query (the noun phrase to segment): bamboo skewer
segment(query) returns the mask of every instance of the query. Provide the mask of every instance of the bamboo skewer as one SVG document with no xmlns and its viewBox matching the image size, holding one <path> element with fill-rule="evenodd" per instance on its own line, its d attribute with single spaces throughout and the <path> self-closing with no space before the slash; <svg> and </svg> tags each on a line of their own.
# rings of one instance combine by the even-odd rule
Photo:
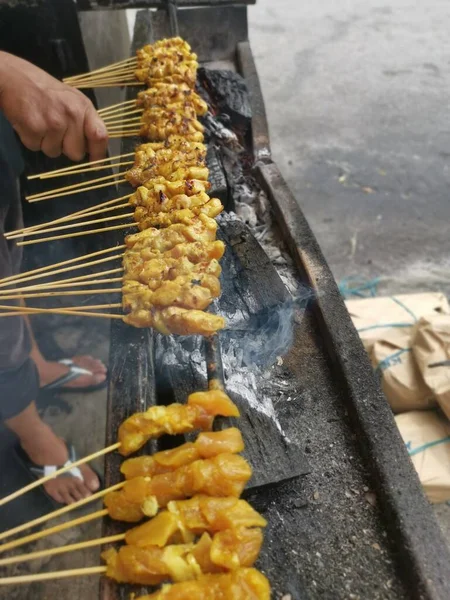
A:
<svg viewBox="0 0 450 600">
<path fill-rule="evenodd" d="M 41 309 L 31 310 L 29 307 L 20 312 L 16 311 L 6 312 L 0 312 L 0 318 L 18 317 L 28 315 L 47 313 L 68 316 L 76 316 L 111 319 L 123 319 L 123 315 L 115 313 L 99 313 L 73 310 L 45 309 Z M 12 308 L 14 307 L 7 306 L 3 308 Z"/>
<path fill-rule="evenodd" d="M 29 553 L 10 557 L 4 559 L 0 559 L 0 566 L 4 566 L 33 560 L 41 558 L 45 558 L 70 552 L 82 550 L 92 547 L 113 543 L 125 540 L 125 534 L 117 534 L 111 536 L 84 541 L 67 545 Z M 0 578 L 0 585 L 3 579 Z M 104 569 L 106 567 L 100 567 Z"/>
<path fill-rule="evenodd" d="M 86 230 L 88 231 L 77 232 L 70 234 L 65 234 L 61 235 L 42 238 L 35 240 L 23 241 L 17 243 L 18 246 L 22 246 L 39 243 L 64 239 L 76 237 L 109 231 L 127 228 L 132 227 L 137 227 L 137 223 L 126 223 L 119 225 L 113 226 L 96 229 Z"/>
<path fill-rule="evenodd" d="M 109 131 L 112 127 L 116 127 L 120 125 L 121 124 L 130 124 L 141 123 L 142 121 L 141 116 L 137 116 L 139 117 L 129 117 L 125 119 L 123 118 L 118 119 L 114 121 L 104 123 Z"/>
<path fill-rule="evenodd" d="M 39 581 L 45 581 L 51 579 L 59 579 L 79 576 L 105 574 L 107 570 L 107 566 L 100 566 L 96 567 L 90 567 L 67 570 L 52 572 L 42 573 L 31 575 L 25 575 L 0 578 L 0 585 L 4 586 L 9 585 L 16 585 L 24 583 L 31 583 Z"/>
<path fill-rule="evenodd" d="M 80 264 L 76 264 L 56 270 L 49 270 L 58 265 L 75 261 L 73 259 L 45 267 L 28 272 L 28 275 L 23 277 L 15 276 L 16 278 L 6 281 L 10 278 L 6 278 L 0 282 L 0 288 L 11 285 L 21 284 L 27 281 L 53 276 L 65 272 L 87 267 L 122 258 L 123 254 L 112 256 L 110 256 Z M 126 246 L 122 245 L 117 247 L 117 249 L 122 249 Z M 90 278 L 93 275 L 98 276 L 98 273 L 89 275 Z M 102 254 L 104 251 L 100 251 Z M 97 253 L 93 253 L 94 256 Z M 45 273 L 40 272 L 41 270 Z M 26 273 L 22 275 L 27 275 Z"/>
<path fill-rule="evenodd" d="M 135 82 L 127 83 L 120 83 L 98 84 L 94 85 L 92 84 L 78 85 L 74 86 L 72 86 L 78 89 L 90 89 L 94 87 L 98 88 L 107 87 L 128 87 L 132 86 L 134 87 L 146 85 L 146 83 L 142 82 L 140 82 L 136 80 Z"/>
<path fill-rule="evenodd" d="M 143 108 L 139 108 L 131 110 L 130 110 L 104 117 L 103 120 L 105 124 L 110 124 L 111 120 L 113 122 L 117 119 L 121 119 L 125 117 L 129 117 L 136 114 L 141 114 L 144 112 Z"/>
<path fill-rule="evenodd" d="M 120 283 L 124 281 L 122 277 L 100 279 L 88 280 L 84 279 L 88 276 L 83 276 L 81 281 L 69 281 L 61 284 L 52 282 L 45 284 L 23 287 L 25 288 L 16 288 L 9 290 L 0 290 L 0 300 L 9 294 L 14 295 L 14 297 L 18 297 L 25 292 L 40 291 L 45 291 L 49 289 L 55 290 L 67 288 L 78 287 L 81 285 L 96 285 L 101 284 Z M 116 272 L 123 271 L 123 268 L 110 270 Z M 102 273 L 96 273 L 95 277 Z M 109 273 L 109 271 L 105 271 L 105 273 Z M 78 279 L 77 277 L 72 279 Z"/>
<path fill-rule="evenodd" d="M 68 296 L 83 295 L 99 294 L 116 293 L 121 293 L 122 289 L 120 288 L 115 288 L 111 289 L 107 288 L 107 289 L 80 290 L 64 291 L 60 292 L 58 291 L 46 292 L 26 293 L 24 294 L 22 293 L 10 295 L 1 295 L 0 298 L 2 300 L 8 300 L 20 298 L 23 299 L 36 298 Z"/>
<path fill-rule="evenodd" d="M 60 532 L 75 526 L 83 524 L 107 515 L 108 513 L 107 509 L 103 509 L 92 513 L 69 521 L 43 530 L 4 544 L 0 545 L 0 553 L 4 552 L 17 547 Z M 0 578 L 0 582 L 5 580 Z"/>
<path fill-rule="evenodd" d="M 115 134 L 115 133 L 109 135 L 109 139 L 119 139 L 123 137 L 139 137 L 140 135 L 140 130 L 135 130 L 137 131 L 129 131 Z"/>
<path fill-rule="evenodd" d="M 115 156 L 88 162 L 78 164 L 67 167 L 62 168 L 33 175 L 27 177 L 28 180 L 36 179 L 49 178 L 53 177 L 53 175 L 60 173 L 65 173 L 73 171 L 85 166 L 91 165 L 95 165 L 113 160 L 119 159 L 131 156 L 134 156 L 134 152 L 124 154 L 116 155 Z"/>
<path fill-rule="evenodd" d="M 136 123 L 134 122 L 130 122 L 124 123 L 117 125 L 107 126 L 108 132 L 115 133 L 118 129 L 119 131 L 121 130 L 133 128 L 136 129 L 136 128 L 141 122 L 140 118 Z"/>
<path fill-rule="evenodd" d="M 92 186 L 79 189 L 77 189 L 62 193 L 58 193 L 56 194 L 29 200 L 30 203 L 37 202 L 44 200 L 47 200 L 55 198 L 62 197 L 79 193 L 84 193 L 84 192 L 105 187 L 112 185 L 119 185 L 123 183 L 127 183 L 127 181 L 124 177 L 123 179 L 104 183 L 97 185 Z"/>
<path fill-rule="evenodd" d="M 56 227 L 51 227 L 35 231 L 25 232 L 23 234 L 9 237 L 8 239 L 13 239 L 25 237 L 38 235 L 44 233 L 66 230 L 67 229 L 80 227 L 89 225 L 94 224 L 106 222 L 133 217 L 134 213 L 126 213 L 124 214 L 108 216 L 96 219 L 89 220 L 84 222 L 82 221 L 65 225 L 61 225 Z M 123 205 L 122 204 L 122 208 L 129 208 L 129 204 L 127 203 Z"/>
<path fill-rule="evenodd" d="M 108 114 L 112 114 L 121 110 L 125 107 L 130 105 L 136 102 L 135 98 L 130 100 L 126 101 L 125 101 L 112 105 L 109 106 L 99 110 L 98 113 L 101 117 Z"/>
<path fill-rule="evenodd" d="M 101 203 L 85 209 L 78 211 L 57 219 L 36 225 L 8 232 L 4 234 L 7 239 L 13 239 L 16 237 L 20 237 L 28 232 L 47 228 L 48 227 L 60 223 L 73 220 L 82 216 L 89 216 L 100 213 L 112 211 L 124 207 L 129 206 L 128 202 L 118 206 L 116 203 L 124 199 L 129 199 L 130 194 L 128 194 L 119 198 Z"/>
<path fill-rule="evenodd" d="M 98 264 L 96 261 L 74 266 L 68 268 L 53 270 L 57 267 L 81 262 L 85 259 L 87 259 L 102 255 L 117 250 L 121 250 L 126 248 L 125 244 L 114 246 L 110 248 L 90 253 L 77 257 L 42 267 L 37 268 L 27 272 L 15 275 L 8 276 L 0 280 L 0 287 L 4 287 L 6 285 L 11 285 L 19 280 L 25 280 L 34 279 L 34 276 L 44 272 L 51 271 L 44 276 L 48 276 L 75 269 L 94 264 Z M 122 254 L 113 258 L 122 258 Z M 107 260 L 111 260 L 111 257 L 107 257 Z"/>
<path fill-rule="evenodd" d="M 2 506 L 33 489 L 70 470 L 75 467 L 82 465 L 104 455 L 117 450 L 120 446 L 120 442 L 119 442 L 95 452 L 68 465 L 59 469 L 53 473 L 33 482 L 5 497 L 0 499 L 0 506 Z M 6 550 L 3 545 L 0 547 L 0 551 Z"/>
<path fill-rule="evenodd" d="M 129 57 L 120 61 L 115 62 L 103 67 L 81 74 L 68 77 L 62 80 L 66 83 L 70 81 L 88 78 L 97 73 L 113 70 L 119 67 L 124 64 L 137 62 L 137 57 L 135 56 L 133 57 Z"/>
<path fill-rule="evenodd" d="M 39 178 L 42 180 L 59 177 L 64 177 L 70 175 L 76 175 L 87 172 L 93 172 L 108 169 L 113 169 L 123 165 L 128 165 L 133 164 L 134 161 L 124 161 L 126 162 L 121 162 L 109 164 L 102 165 L 91 167 L 81 168 L 72 171 L 68 173 L 66 172 L 59 173 L 51 176 L 46 176 Z"/>
<path fill-rule="evenodd" d="M 25 199 L 29 201 L 43 197 L 53 194 L 57 192 L 64 192 L 68 190 L 72 190 L 76 188 L 80 188 L 115 178 L 121 176 L 125 175 L 126 171 L 124 171 L 116 174 L 112 174 L 98 178 L 93 179 L 86 181 L 80 182 L 59 188 L 55 188 L 46 192 L 42 192 L 31 195 L 25 197 Z"/>
<path fill-rule="evenodd" d="M 75 510 L 87 504 L 95 501 L 101 498 L 111 492 L 122 488 L 125 483 L 124 481 L 102 490 L 86 498 L 84 498 L 74 503 L 65 506 L 40 517 L 17 526 L 4 532 L 0 533 L 0 540 L 2 540 L 13 535 L 15 535 L 25 530 L 36 526 L 65 514 L 73 510 Z"/>
</svg>

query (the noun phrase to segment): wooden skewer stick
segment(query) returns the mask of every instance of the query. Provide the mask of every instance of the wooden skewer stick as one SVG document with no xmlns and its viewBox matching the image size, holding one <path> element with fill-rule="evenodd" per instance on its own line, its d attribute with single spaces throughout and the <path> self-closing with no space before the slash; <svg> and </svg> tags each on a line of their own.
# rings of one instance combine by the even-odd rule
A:
<svg viewBox="0 0 450 600">
<path fill-rule="evenodd" d="M 20 274 L 8 276 L 0 280 L 0 287 L 14 283 L 20 280 L 25 280 L 34 279 L 36 275 L 44 277 L 79 268 L 83 268 L 98 263 L 88 262 L 84 264 L 82 261 L 118 250 L 126 249 L 125 243 L 118 246 L 114 246 L 110 248 L 90 253 L 77 257 L 42 267 L 37 268 Z M 55 267 L 60 267 L 64 265 L 72 265 L 79 262 L 83 263 L 63 269 L 55 270 Z M 45 275 L 40 275 L 41 273 L 51 271 Z M 122 254 L 113 258 L 122 258 Z M 111 256 L 106 258 L 111 261 Z"/>
<path fill-rule="evenodd" d="M 99 110 L 98 113 L 102 118 L 106 115 L 122 110 L 126 107 L 134 103 L 136 103 L 136 99 L 130 99 L 132 100 L 125 101 L 112 105 L 109 106 Z"/>
<path fill-rule="evenodd" d="M 18 246 L 22 246 L 39 243 L 64 239 L 83 236 L 83 235 L 87 235 L 121 229 L 133 227 L 137 227 L 137 223 L 126 223 L 124 224 L 107 227 L 68 234 L 61 235 L 42 238 L 36 240 L 32 240 L 20 242 L 17 243 Z"/>
<path fill-rule="evenodd" d="M 131 107 L 132 108 L 117 114 L 108 115 L 103 118 L 104 123 L 107 124 L 112 120 L 119 119 L 126 117 L 128 117 L 135 114 L 141 114 L 145 111 L 144 110 L 141 106 L 141 108 L 137 108 Z"/>
<path fill-rule="evenodd" d="M 97 294 L 118 293 L 122 292 L 122 288 L 116 288 L 110 289 L 108 288 L 106 289 L 81 290 L 63 291 L 41 292 L 31 293 L 22 293 L 10 295 L 1 295 L 0 298 L 2 300 L 8 300 L 20 298 L 24 299 L 35 298 L 68 296 Z"/>
<path fill-rule="evenodd" d="M 137 129 L 138 125 L 142 122 L 140 118 L 135 122 L 132 121 L 128 122 L 124 122 L 120 124 L 114 125 L 107 125 L 108 134 L 109 133 L 114 133 L 118 131 L 125 130 L 132 128 L 133 129 Z"/>
<path fill-rule="evenodd" d="M 140 135 L 140 130 L 135 130 L 137 131 L 129 131 L 121 133 L 113 133 L 108 135 L 109 139 L 118 139 L 124 137 L 139 137 Z"/>
<path fill-rule="evenodd" d="M 77 170 L 82 167 L 104 163 L 118 159 L 125 158 L 130 156 L 134 156 L 135 152 L 129 152 L 131 153 L 122 154 L 94 161 L 87 162 L 81 163 L 67 167 L 62 168 L 33 175 L 27 177 L 28 180 L 53 177 L 56 174 L 61 173 L 65 173 Z"/>
<path fill-rule="evenodd" d="M 5 566 L 21 562 L 25 562 L 41 558 L 51 557 L 57 555 L 86 549 L 87 548 L 113 543 L 125 540 L 125 534 L 118 534 L 116 535 L 79 542 L 60 547 L 50 548 L 45 550 L 28 553 L 10 557 L 4 559 L 0 559 L 0 566 Z M 0 577 L 0 584 L 2 580 Z M 100 567 L 104 569 L 106 567 Z"/>
<path fill-rule="evenodd" d="M 55 227 L 51 227 L 35 231 L 25 232 L 21 235 L 13 236 L 7 239 L 14 239 L 23 237 L 39 235 L 42 233 L 47 233 L 51 232 L 60 231 L 72 228 L 76 228 L 94 224 L 112 221 L 133 217 L 134 213 L 124 213 L 126 214 L 115 215 L 103 217 L 86 221 L 81 221 Z M 123 206 L 129 208 L 128 203 Z"/>
<path fill-rule="evenodd" d="M 115 70 L 110 72 L 98 74 L 96 77 L 88 78 L 80 80 L 73 82 L 74 85 L 83 84 L 91 84 L 94 82 L 103 82 L 111 80 L 122 80 L 130 78 L 135 78 L 135 68 L 132 64 L 131 67 L 125 66 L 124 68 Z"/>
<path fill-rule="evenodd" d="M 140 115 L 135 117 L 131 117 L 125 118 L 123 117 L 114 121 L 108 122 L 105 123 L 106 126 L 108 130 L 112 127 L 116 126 L 116 127 L 120 125 L 120 124 L 141 123 L 142 119 Z"/>
<path fill-rule="evenodd" d="M 37 480 L 12 493 L 5 497 L 0 499 L 0 507 L 15 499 L 47 482 L 61 474 L 69 471 L 73 468 L 87 463 L 99 457 L 114 451 L 120 447 L 120 442 L 118 442 L 91 454 L 57 470 L 53 473 Z M 0 551 L 7 550 L 2 545 Z M 10 307 L 6 307 L 7 311 Z"/>
<path fill-rule="evenodd" d="M 90 575 L 104 574 L 107 570 L 107 566 L 99 566 L 97 567 L 90 567 L 59 571 L 41 573 L 32 575 L 24 575 L 0 578 L 0 586 L 14 585 L 44 581 L 52 579 L 58 579 Z"/>
<path fill-rule="evenodd" d="M 82 216 L 89 216 L 100 213 L 116 210 L 129 205 L 128 203 L 117 205 L 117 202 L 121 201 L 124 199 L 129 199 L 130 194 L 125 194 L 127 195 L 115 199 L 91 206 L 91 207 L 78 211 L 57 219 L 32 226 L 5 233 L 5 238 L 10 239 L 16 237 L 21 237 L 22 234 L 55 225 L 64 222 L 73 220 Z"/>
<path fill-rule="evenodd" d="M 31 311 L 28 307 L 21 312 L 16 311 L 6 312 L 0 312 L 0 318 L 18 317 L 19 316 L 47 313 L 70 316 L 78 316 L 95 318 L 116 319 L 123 319 L 123 315 L 119 314 L 105 313 L 93 313 L 85 311 L 68 310 L 50 309 L 38 309 L 35 311 Z"/>
<path fill-rule="evenodd" d="M 53 290 L 77 287 L 81 285 L 88 285 L 86 286 L 102 284 L 119 283 L 124 282 L 122 277 L 88 280 L 84 279 L 89 276 L 82 276 L 82 281 L 74 281 L 66 283 L 51 282 L 46 284 L 27 286 L 22 288 L 6 289 L 0 290 L 0 299 L 9 294 L 14 294 L 14 297 L 20 296 L 23 292 L 27 293 L 33 291 L 45 291 L 49 289 Z M 123 267 L 109 271 L 105 271 L 104 273 L 119 272 L 123 271 Z M 96 273 L 91 275 L 99 276 L 102 273 Z M 77 277 L 72 279 L 78 279 Z"/>
<path fill-rule="evenodd" d="M 89 81 L 93 79 L 95 80 L 98 79 L 112 77 L 125 73 L 133 74 L 136 69 L 133 63 L 129 64 L 125 63 L 115 68 L 102 71 L 83 78 L 78 79 L 77 81 Z"/>
<path fill-rule="evenodd" d="M 121 68 L 121 64 L 122 65 L 129 63 L 137 63 L 137 57 L 129 57 L 129 58 L 110 64 L 92 71 L 87 72 L 82 74 L 71 76 L 64 79 L 63 78 L 63 82 L 67 83 L 66 82 L 85 78 L 101 72 L 113 70 L 116 68 Z"/>
<path fill-rule="evenodd" d="M 83 524 L 107 515 L 108 513 L 107 509 L 103 509 L 92 513 L 69 521 L 43 530 L 4 544 L 0 545 L 0 553 L 2 553 L 9 550 L 34 541 L 60 532 L 75 526 Z M 4 578 L 0 578 L 1 582 Z M 117 447 L 120 444 L 116 444 Z M 23 490 L 19 490 L 20 493 Z"/>
<path fill-rule="evenodd" d="M 31 200 L 36 199 L 50 195 L 54 194 L 57 192 L 63 192 L 77 188 L 82 188 L 89 185 L 98 183 L 115 178 L 116 177 L 123 176 L 126 172 L 124 171 L 116 174 L 112 174 L 97 178 L 58 188 L 55 188 L 48 191 L 30 195 L 25 197 L 26 200 Z"/>
<path fill-rule="evenodd" d="M 135 82 L 127 83 L 102 84 L 90 85 L 73 85 L 78 89 L 90 89 L 93 87 L 99 88 L 108 87 L 128 87 L 132 86 L 134 87 L 146 85 L 146 83 L 142 82 L 140 82 L 136 80 Z"/>
<path fill-rule="evenodd" d="M 95 310 L 109 308 L 121 308 L 123 304 L 119 303 L 107 303 L 109 304 L 88 305 L 74 306 L 70 306 L 59 308 L 35 308 L 27 306 L 4 305 L 0 305 L 0 310 L 7 310 L 13 312 L 19 312 L 25 311 L 33 313 L 50 313 L 63 311 L 67 312 L 74 311 L 83 311 L 86 309 Z"/>
<path fill-rule="evenodd" d="M 0 534 L 0 540 L 10 537 L 30 528 L 34 527 L 48 521 L 52 520 L 69 512 L 77 509 L 87 504 L 95 501 L 101 498 L 110 492 L 115 491 L 123 487 L 126 482 L 123 481 L 100 491 L 92 495 L 82 499 L 72 504 L 70 504 L 35 519 L 27 522 L 1 533 Z"/>
<path fill-rule="evenodd" d="M 91 87 L 103 86 L 108 85 L 122 85 L 122 83 L 134 83 L 136 80 L 134 74 L 130 74 L 126 74 L 120 75 L 116 77 L 105 78 L 94 80 L 88 80 L 81 82 L 77 82 L 77 85 L 73 87 L 78 87 L 78 83 L 82 83 Z"/>
<path fill-rule="evenodd" d="M 29 200 L 30 203 L 62 197 L 79 193 L 83 193 L 90 190 L 97 189 L 113 185 L 119 185 L 123 183 L 128 183 L 126 178 L 121 179 L 92 186 L 80 189 L 77 189 L 62 193 L 59 193 L 52 195 Z"/>
<path fill-rule="evenodd" d="M 91 167 L 82 168 L 73 171 L 69 173 L 65 172 L 50 176 L 41 177 L 41 180 L 59 177 L 63 177 L 69 175 L 76 175 L 87 172 L 94 172 L 107 169 L 114 169 L 120 166 L 128 165 L 133 164 L 134 161 L 124 161 L 126 162 L 121 162 Z"/>
</svg>

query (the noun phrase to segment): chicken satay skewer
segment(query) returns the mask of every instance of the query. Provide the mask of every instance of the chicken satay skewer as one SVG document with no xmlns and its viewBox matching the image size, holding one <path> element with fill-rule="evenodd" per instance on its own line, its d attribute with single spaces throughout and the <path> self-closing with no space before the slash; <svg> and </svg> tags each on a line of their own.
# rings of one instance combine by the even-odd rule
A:
<svg viewBox="0 0 450 600">
<path fill-rule="evenodd" d="M 118 442 L 78 460 L 71 464 L 58 470 L 54 473 L 33 482 L 0 500 L 1 506 L 69 470 L 76 466 L 86 463 L 98 457 L 119 449 L 122 456 L 127 456 L 140 449 L 150 439 L 156 439 L 165 433 L 173 435 L 200 429 L 210 428 L 215 416 L 239 416 L 239 411 L 232 401 L 224 393 L 216 392 L 197 392 L 189 396 L 186 404 L 173 404 L 166 406 L 157 406 L 151 407 L 144 413 L 137 413 L 124 421 L 119 428 Z"/>
<path fill-rule="evenodd" d="M 135 155 L 135 152 L 128 153 L 116 155 L 102 159 L 77 164 L 62 168 L 31 175 L 26 178 L 29 180 L 38 179 L 42 179 L 51 178 L 62 173 L 69 174 L 75 172 L 81 168 L 92 166 L 92 167 L 116 160 L 121 160 L 124 158 L 130 157 Z"/>
</svg>

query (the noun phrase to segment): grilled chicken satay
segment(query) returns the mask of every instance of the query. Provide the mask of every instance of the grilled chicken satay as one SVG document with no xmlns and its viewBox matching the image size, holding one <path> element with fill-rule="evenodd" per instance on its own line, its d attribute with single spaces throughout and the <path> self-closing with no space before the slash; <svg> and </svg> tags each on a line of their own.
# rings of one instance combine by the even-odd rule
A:
<svg viewBox="0 0 450 600">
<path fill-rule="evenodd" d="M 199 434 L 194 442 L 188 442 L 175 448 L 153 454 L 127 459 L 122 464 L 120 470 L 127 480 L 137 477 L 148 477 L 169 472 L 203 458 L 211 458 L 222 453 L 240 453 L 244 448 L 242 435 L 237 428 L 233 427 L 221 431 L 213 432 L 203 432 Z"/>
<path fill-rule="evenodd" d="M 198 543 L 170 545 L 163 548 L 156 546 L 150 546 L 143 548 L 132 546 L 122 546 L 118 551 L 110 549 L 103 553 L 102 557 L 107 563 L 107 577 L 121 583 L 132 583 L 146 585 L 156 585 L 168 580 L 176 581 L 185 581 L 195 579 L 202 574 L 209 573 L 217 573 L 235 570 L 241 567 L 251 567 L 258 557 L 262 543 L 262 530 L 257 528 L 250 529 L 244 528 L 233 530 L 228 530 L 215 534 L 212 538 L 208 533 L 203 534 Z"/>
<path fill-rule="evenodd" d="M 141 309 L 124 316 L 123 321 L 138 328 L 145 328 L 150 327 L 155 329 L 164 335 L 201 335 L 207 337 L 213 335 L 225 327 L 226 323 L 224 318 L 215 314 L 207 313 L 201 310 L 189 309 L 178 307 L 171 307 L 163 310 L 151 310 Z"/>
<path fill-rule="evenodd" d="M 155 52 L 170 50 L 171 49 L 183 54 L 187 57 L 191 57 L 193 54 L 190 44 L 182 38 L 178 36 L 174 37 L 166 38 L 157 41 L 152 44 L 148 44 L 137 50 L 136 54 L 139 62 L 151 61 Z"/>
<path fill-rule="evenodd" d="M 159 111 L 145 111 L 142 118 L 142 122 L 139 134 L 141 137 L 153 140 L 161 140 L 166 139 L 168 135 L 175 134 L 180 135 L 191 141 L 198 142 L 202 142 L 204 138 L 204 126 L 197 120 L 195 108 L 192 106 L 189 110 L 185 110 L 181 112 L 173 108 L 162 109 Z"/>
<path fill-rule="evenodd" d="M 123 262 L 124 272 L 124 281 L 137 281 L 147 284 L 150 289 L 154 289 L 159 286 L 162 281 L 173 279 L 181 275 L 189 273 L 199 273 L 208 271 L 211 264 L 214 269 L 215 262 L 223 256 L 225 247 L 222 241 L 212 242 L 179 243 L 174 248 L 163 253 L 146 251 L 136 252 L 129 251 L 125 254 Z"/>
<path fill-rule="evenodd" d="M 169 181 L 162 177 L 158 177 L 146 182 L 144 186 L 139 186 L 136 191 L 129 199 L 130 204 L 134 206 L 143 206 L 155 212 L 163 211 L 182 208 L 189 208 L 203 203 L 209 199 L 207 193 L 211 186 L 209 182 L 202 180 L 187 180 Z M 185 200 L 185 197 L 197 199 L 191 200 L 192 204 Z M 175 199 L 181 196 L 180 200 Z"/>
<path fill-rule="evenodd" d="M 174 224 L 181 223 L 187 225 L 191 225 L 195 223 L 195 218 L 202 214 L 204 214 L 210 218 L 215 218 L 222 212 L 223 206 L 218 198 L 212 198 L 205 203 L 191 209 L 187 208 L 176 210 L 154 213 L 143 207 L 136 207 L 134 214 L 134 219 L 138 224 L 138 226 L 141 231 L 150 227 L 157 227 L 164 228 Z"/>
<path fill-rule="evenodd" d="M 142 514 L 139 520 L 145 516 L 154 516 L 156 506 L 165 507 L 170 501 L 187 498 L 200 494 L 217 497 L 239 497 L 252 474 L 251 468 L 244 458 L 236 454 L 224 453 L 208 459 L 201 459 L 180 467 L 176 470 L 149 477 L 139 477 L 126 481 L 125 486 L 118 491 L 111 492 L 106 495 L 104 500 L 105 506 L 108 510 L 109 516 L 117 520 L 124 520 L 122 516 L 130 510 L 138 515 L 131 507 L 136 506 L 142 510 Z"/>
<path fill-rule="evenodd" d="M 193 179 L 206 180 L 208 177 L 208 170 L 205 165 L 206 151 L 202 144 L 193 142 L 188 146 L 182 146 L 170 148 L 165 147 L 155 150 L 150 144 L 146 147 L 141 146 L 139 150 L 136 152 L 134 166 L 126 172 L 125 177 L 135 187 L 155 178 L 162 177 L 170 181 L 175 181 L 185 179 Z"/>
<path fill-rule="evenodd" d="M 267 524 L 266 520 L 244 500 L 233 497 L 214 497 L 203 495 L 197 495 L 190 499 L 169 502 L 167 508 L 161 511 L 150 520 L 129 530 L 125 536 L 126 544 L 141 547 L 155 546 L 163 547 L 170 543 L 180 542 L 191 543 L 196 537 L 206 533 L 214 533 L 242 528 L 264 528 Z M 131 518 L 119 519 L 134 522 Z"/>
<path fill-rule="evenodd" d="M 270 584 L 265 576 L 254 568 L 243 568 L 231 573 L 225 574 L 202 575 L 197 580 L 164 586 L 158 591 L 152 594 L 136 598 L 136 600 L 270 600 L 271 594 Z"/>
<path fill-rule="evenodd" d="M 188 432 L 198 429 L 207 430 L 211 428 L 215 416 L 239 416 L 239 412 L 236 406 L 222 390 L 210 390 L 203 392 L 198 392 L 190 394 L 185 405 L 175 403 L 167 406 L 153 406 L 143 413 L 137 413 L 128 418 L 119 427 L 118 437 L 121 444 L 119 451 L 123 456 L 127 456 L 141 448 L 148 440 L 157 438 L 164 434 L 174 435 Z"/>
<path fill-rule="evenodd" d="M 136 105 L 144 108 L 148 108 L 156 106 L 160 106 L 164 107 L 173 105 L 182 104 L 189 101 L 195 108 L 197 115 L 201 116 L 207 113 L 208 108 L 206 102 L 193 90 L 187 84 L 180 84 L 156 83 L 153 87 L 138 93 Z"/>
</svg>

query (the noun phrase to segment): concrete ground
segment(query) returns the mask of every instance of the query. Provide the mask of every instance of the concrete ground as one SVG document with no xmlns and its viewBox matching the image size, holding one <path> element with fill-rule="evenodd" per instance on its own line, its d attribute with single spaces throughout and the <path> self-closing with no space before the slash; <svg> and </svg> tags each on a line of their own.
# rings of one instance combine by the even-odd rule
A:
<svg viewBox="0 0 450 600">
<path fill-rule="evenodd" d="M 448 104 L 450 89 L 449 50 L 450 5 L 444 0 L 417 3 L 413 0 L 366 0 L 300 2 L 296 0 L 258 0 L 257 5 L 249 8 L 251 41 L 264 94 L 270 127 L 273 154 L 312 227 L 337 280 L 353 274 L 368 278 L 382 276 L 386 279 L 381 291 L 390 292 L 412 289 L 439 289 L 450 293 L 450 244 L 448 236 L 450 206 L 448 201 L 450 142 Z"/>
</svg>

